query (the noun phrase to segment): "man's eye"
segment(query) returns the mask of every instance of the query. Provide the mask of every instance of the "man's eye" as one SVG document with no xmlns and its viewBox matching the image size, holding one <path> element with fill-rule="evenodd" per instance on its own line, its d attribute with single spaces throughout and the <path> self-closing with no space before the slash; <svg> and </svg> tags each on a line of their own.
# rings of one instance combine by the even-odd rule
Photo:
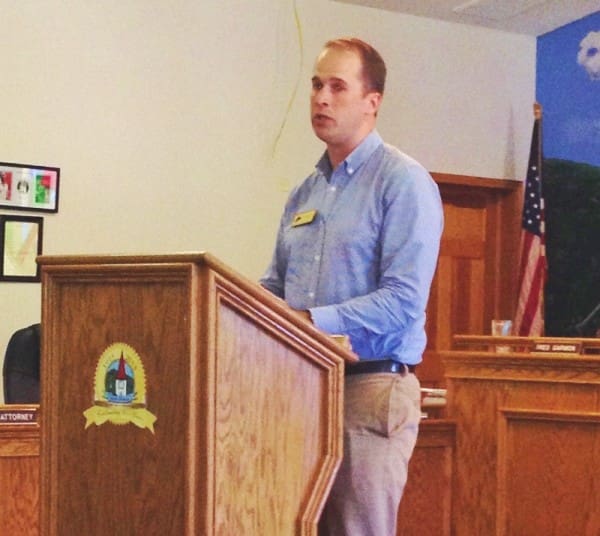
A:
<svg viewBox="0 0 600 536">
<path fill-rule="evenodd" d="M 312 83 L 312 87 L 314 90 L 318 90 L 322 89 L 323 85 L 321 82 L 317 81 L 313 81 Z"/>
<path fill-rule="evenodd" d="M 342 84 L 332 84 L 331 89 L 333 90 L 331 91 L 337 92 L 341 91 L 345 89 L 345 86 Z"/>
</svg>

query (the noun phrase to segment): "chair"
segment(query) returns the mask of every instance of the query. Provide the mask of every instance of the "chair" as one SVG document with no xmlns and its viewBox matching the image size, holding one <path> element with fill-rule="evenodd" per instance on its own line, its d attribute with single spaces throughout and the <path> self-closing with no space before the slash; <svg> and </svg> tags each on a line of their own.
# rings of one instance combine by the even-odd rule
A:
<svg viewBox="0 0 600 536">
<path fill-rule="evenodd" d="M 41 325 L 38 323 L 16 331 L 11 337 L 6 348 L 3 370 L 4 399 L 6 404 L 20 404 L 39 403 L 40 397 L 40 329 Z"/>
</svg>

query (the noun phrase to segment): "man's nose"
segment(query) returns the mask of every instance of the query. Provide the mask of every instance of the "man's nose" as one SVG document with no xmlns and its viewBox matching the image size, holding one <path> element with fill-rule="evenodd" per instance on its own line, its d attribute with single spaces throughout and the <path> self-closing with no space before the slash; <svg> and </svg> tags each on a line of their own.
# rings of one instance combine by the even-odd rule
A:
<svg viewBox="0 0 600 536">
<path fill-rule="evenodd" d="M 315 90 L 314 95 L 314 100 L 317 104 L 322 105 L 329 105 L 331 97 L 331 93 L 326 87 L 320 88 L 322 89 Z"/>
</svg>

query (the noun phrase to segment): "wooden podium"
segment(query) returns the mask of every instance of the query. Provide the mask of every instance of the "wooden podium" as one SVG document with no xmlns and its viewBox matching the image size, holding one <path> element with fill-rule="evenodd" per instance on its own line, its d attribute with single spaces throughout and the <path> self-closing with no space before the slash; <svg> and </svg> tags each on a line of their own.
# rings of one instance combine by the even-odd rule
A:
<svg viewBox="0 0 600 536">
<path fill-rule="evenodd" d="M 40 529 L 45 536 L 72 534 L 101 535 L 271 535 L 316 534 L 316 524 L 342 455 L 343 363 L 357 358 L 290 311 L 282 302 L 224 265 L 208 253 L 151 256 L 41 256 L 42 286 L 41 510 Z"/>
<path fill-rule="evenodd" d="M 453 490 L 453 534 L 460 536 L 483 535 L 512 536 L 535 535 L 568 535 L 597 536 L 600 532 L 600 339 L 530 339 L 522 337 L 454 336 L 456 350 L 441 353 L 445 362 L 448 393 L 447 413 L 456 423 L 456 451 Z"/>
</svg>

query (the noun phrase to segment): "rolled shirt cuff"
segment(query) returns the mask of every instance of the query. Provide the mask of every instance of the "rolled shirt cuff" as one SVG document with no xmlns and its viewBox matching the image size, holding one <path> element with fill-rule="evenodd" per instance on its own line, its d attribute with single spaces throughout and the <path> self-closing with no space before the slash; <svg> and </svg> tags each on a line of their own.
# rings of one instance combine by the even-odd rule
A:
<svg viewBox="0 0 600 536">
<path fill-rule="evenodd" d="M 321 330 L 329 334 L 342 334 L 342 328 L 339 315 L 335 306 L 322 306 L 320 307 L 310 308 L 309 311 L 314 325 Z"/>
</svg>

